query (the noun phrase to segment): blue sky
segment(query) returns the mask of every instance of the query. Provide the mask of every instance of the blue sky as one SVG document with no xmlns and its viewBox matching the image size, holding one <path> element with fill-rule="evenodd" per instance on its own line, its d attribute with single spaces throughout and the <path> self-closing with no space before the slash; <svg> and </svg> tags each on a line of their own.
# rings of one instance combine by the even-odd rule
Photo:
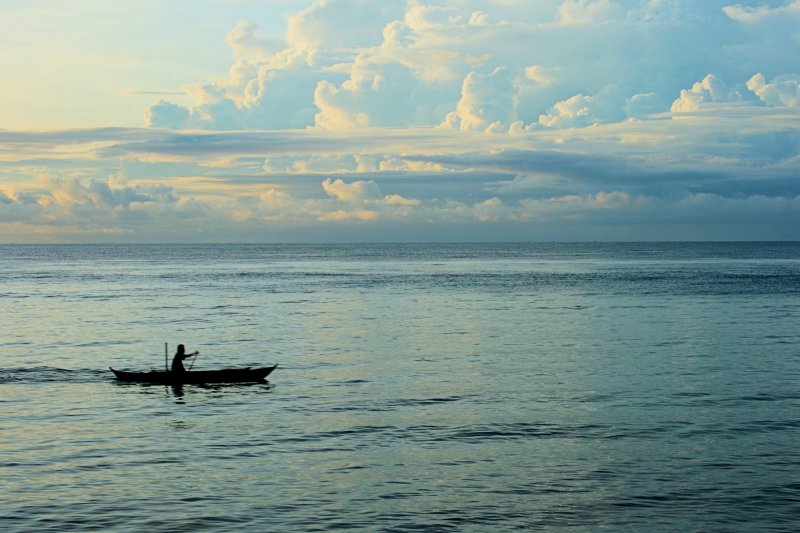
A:
<svg viewBox="0 0 800 533">
<path fill-rule="evenodd" d="M 800 0 L 747 1 L 711 0 L 384 0 L 189 1 L 5 0 L 0 11 L 0 242 L 87 242 L 557 240 L 799 239 L 800 221 Z"/>
</svg>

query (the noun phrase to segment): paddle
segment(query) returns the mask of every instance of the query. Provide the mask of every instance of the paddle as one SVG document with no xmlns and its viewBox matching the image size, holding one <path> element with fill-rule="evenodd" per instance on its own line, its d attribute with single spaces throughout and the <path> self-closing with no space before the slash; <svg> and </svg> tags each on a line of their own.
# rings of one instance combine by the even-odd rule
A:
<svg viewBox="0 0 800 533">
<path fill-rule="evenodd" d="M 197 351 L 192 354 L 192 357 L 194 357 L 188 371 L 192 371 L 191 370 L 196 360 L 196 357 L 199 356 L 199 351 Z"/>
</svg>

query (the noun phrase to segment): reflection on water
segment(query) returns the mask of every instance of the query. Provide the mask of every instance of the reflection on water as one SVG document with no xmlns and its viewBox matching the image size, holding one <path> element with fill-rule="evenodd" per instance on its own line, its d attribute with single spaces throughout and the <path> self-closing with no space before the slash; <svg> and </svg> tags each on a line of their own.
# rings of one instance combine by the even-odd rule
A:
<svg viewBox="0 0 800 533">
<path fill-rule="evenodd" d="M 185 403 L 185 391 L 196 389 L 198 393 L 202 393 L 205 398 L 224 398 L 223 393 L 234 393 L 238 390 L 254 393 L 270 393 L 275 389 L 275 385 L 264 379 L 263 381 L 255 383 L 219 384 L 201 384 L 197 385 L 191 384 L 175 384 L 167 386 L 161 385 L 161 387 L 167 388 L 171 391 L 174 398 L 180 403 Z M 143 386 L 140 384 L 130 384 L 135 385 Z"/>
<path fill-rule="evenodd" d="M 177 401 L 176 403 L 186 403 L 183 401 L 184 391 L 184 385 L 180 384 L 170 386 L 172 392 Z"/>
</svg>

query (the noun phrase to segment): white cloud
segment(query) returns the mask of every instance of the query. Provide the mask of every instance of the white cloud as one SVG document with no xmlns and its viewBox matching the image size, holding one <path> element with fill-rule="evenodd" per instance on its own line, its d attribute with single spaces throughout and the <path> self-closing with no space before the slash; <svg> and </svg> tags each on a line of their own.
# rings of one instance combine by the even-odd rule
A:
<svg viewBox="0 0 800 533">
<path fill-rule="evenodd" d="M 379 162 L 378 169 L 381 171 L 393 171 L 428 172 L 444 172 L 448 169 L 443 165 L 439 163 L 427 161 L 419 161 L 411 159 L 403 159 L 394 157 L 390 157 Z"/>
<path fill-rule="evenodd" d="M 403 14 L 405 4 L 404 0 L 383 0 L 379 2 L 364 0 L 317 0 L 310 6 L 289 19 L 286 40 L 290 47 L 312 51 L 314 53 L 328 49 L 355 48 L 380 45 L 382 38 L 382 30 L 385 25 Z"/>
<path fill-rule="evenodd" d="M 390 194 L 383 196 L 377 183 L 371 180 L 366 181 L 360 180 L 348 183 L 339 178 L 335 180 L 328 178 L 322 182 L 322 187 L 329 196 L 337 201 L 356 206 L 362 206 L 368 204 L 374 209 L 379 209 L 387 206 L 412 207 L 420 206 L 422 202 L 417 199 L 404 197 L 398 194 Z"/>
<path fill-rule="evenodd" d="M 132 204 L 153 203 L 172 203 L 176 201 L 170 188 L 162 185 L 154 186 L 141 186 L 129 187 L 124 180 L 114 176 L 105 181 L 92 179 L 84 180 L 73 178 L 64 179 L 53 177 L 42 177 L 39 181 L 36 202 L 40 205 L 56 205 L 66 208 L 82 206 L 100 209 L 109 208 L 129 208 Z"/>
<path fill-rule="evenodd" d="M 784 106 L 796 108 L 800 106 L 800 79 L 788 76 L 779 76 L 767 83 L 763 74 L 757 73 L 747 81 L 747 88 L 753 92 L 766 104 L 772 106 Z"/>
<path fill-rule="evenodd" d="M 591 109 L 595 101 L 594 97 L 579 94 L 555 104 L 548 114 L 540 116 L 539 123 L 546 127 L 554 127 L 558 128 L 569 127 L 577 127 L 589 125 L 593 122 L 593 115 Z"/>
<path fill-rule="evenodd" d="M 370 127 L 370 115 L 353 107 L 353 101 L 358 99 L 359 88 L 354 84 L 344 85 L 341 89 L 326 81 L 321 81 L 316 87 L 314 99 L 315 104 L 320 111 L 315 116 L 315 124 L 321 128 L 331 130 L 343 130 Z"/>
<path fill-rule="evenodd" d="M 552 217 L 578 217 L 591 218 L 599 210 L 627 211 L 633 213 L 640 211 L 652 201 L 644 196 L 633 197 L 630 193 L 622 191 L 602 191 L 593 194 L 583 195 L 569 195 L 532 199 L 525 199 L 520 202 L 521 207 L 520 216 L 525 219 L 546 219 Z"/>
<path fill-rule="evenodd" d="M 179 129 L 187 126 L 189 122 L 190 112 L 187 108 L 164 100 L 160 100 L 155 104 L 146 109 L 144 122 L 147 127 L 162 128 L 174 128 Z"/>
<path fill-rule="evenodd" d="M 732 19 L 744 23 L 759 23 L 780 18 L 790 17 L 791 18 L 800 18 L 800 0 L 790 0 L 787 5 L 776 7 L 771 7 L 767 5 L 760 4 L 755 6 L 751 6 L 744 4 L 738 4 L 731 6 L 725 6 L 723 9 L 724 13 Z"/>
<path fill-rule="evenodd" d="M 372 210 L 356 209 L 351 211 L 343 210 L 339 210 L 327 212 L 320 215 L 317 220 L 321 222 L 334 222 L 357 221 L 365 222 L 376 221 L 380 216 L 379 212 Z"/>
<path fill-rule="evenodd" d="M 321 183 L 325 191 L 330 197 L 342 202 L 354 204 L 361 204 L 380 199 L 381 196 L 380 189 L 374 181 L 358 181 L 347 183 L 340 179 L 334 180 L 329 178 Z"/>
<path fill-rule="evenodd" d="M 390 234 L 416 241 L 440 234 L 429 230 L 450 227 L 455 238 L 592 238 L 605 223 L 626 227 L 626 237 L 649 238 L 652 225 L 663 224 L 659 238 L 797 237 L 800 163 L 798 72 L 796 2 L 749 0 L 609 0 L 605 1 L 421 0 L 412 1 L 320 0 L 290 18 L 286 34 L 270 34 L 247 21 L 233 25 L 226 40 L 232 55 L 229 72 L 223 63 L 216 78 L 198 69 L 178 97 L 162 93 L 146 114 L 147 129 L 119 128 L 0 132 L 0 236 L 41 231 L 60 232 L 55 238 L 123 231 L 142 241 L 173 237 L 238 240 L 343 239 Z M 736 221 L 761 230 L 751 233 L 724 230 Z M 127 182 L 106 177 L 120 165 L 129 170 Z M 692 227 L 692 234 L 680 234 L 677 227 Z"/>
<path fill-rule="evenodd" d="M 712 74 L 708 74 L 702 81 L 694 83 L 691 89 L 685 90 L 681 90 L 680 97 L 674 101 L 671 107 L 671 111 L 676 113 L 696 111 L 706 102 L 735 102 L 741 100 L 741 95 L 733 89 L 729 89 L 724 82 Z"/>
<path fill-rule="evenodd" d="M 277 210 L 281 209 L 292 208 L 295 204 L 294 200 L 290 195 L 275 188 L 271 188 L 260 195 L 261 202 L 268 208 Z"/>
<path fill-rule="evenodd" d="M 509 73 L 506 69 L 498 68 L 488 75 L 482 75 L 473 71 L 464 80 L 461 91 L 461 97 L 454 111 L 448 114 L 442 125 L 447 128 L 465 130 L 485 130 L 494 124 L 509 125 L 516 121 L 516 92 L 512 84 Z"/>
<path fill-rule="evenodd" d="M 267 60 L 276 50 L 278 43 L 271 42 L 263 38 L 259 34 L 259 27 L 254 23 L 240 20 L 228 34 L 225 39 L 226 44 L 230 47 L 236 65 L 241 63 L 248 64 L 255 64 Z"/>
<path fill-rule="evenodd" d="M 663 99 L 656 93 L 640 93 L 632 96 L 625 103 L 624 111 L 628 117 L 640 118 L 655 114 L 664 110 Z"/>
<path fill-rule="evenodd" d="M 558 68 L 548 68 L 541 65 L 532 65 L 525 67 L 524 72 L 525 78 L 543 86 L 547 86 L 555 84 L 558 80 Z"/>
<path fill-rule="evenodd" d="M 398 206 L 412 207 L 416 207 L 421 205 L 421 201 L 417 199 L 407 198 L 394 194 L 384 196 L 384 200 L 387 205 Z"/>
<path fill-rule="evenodd" d="M 146 125 L 157 127 L 224 129 L 276 129 L 313 127 L 335 131 L 372 127 L 445 126 L 463 131 L 484 130 L 521 132 L 537 123 L 552 128 L 571 128 L 665 112 L 692 110 L 703 104 L 735 100 L 742 83 L 758 71 L 776 72 L 775 79 L 800 71 L 800 61 L 781 51 L 800 34 L 792 24 L 775 24 L 788 19 L 796 20 L 798 1 L 779 7 L 765 7 L 757 1 L 729 5 L 725 0 L 711 0 L 701 3 L 673 0 L 549 0 L 535 3 L 485 0 L 443 1 L 414 1 L 318 0 L 288 19 L 284 45 L 264 39 L 253 22 L 238 22 L 226 39 L 235 59 L 227 78 L 211 83 L 202 81 L 184 88 L 194 102 L 187 107 L 161 100 L 146 111 Z M 738 31 L 741 23 L 753 31 Z"/>
<path fill-rule="evenodd" d="M 179 198 L 171 187 L 163 185 L 142 185 L 128 186 L 122 176 L 112 176 L 106 180 L 65 178 L 43 175 L 25 190 L 10 188 L 0 195 L 0 227 L 14 227 L 16 231 L 37 235 L 71 234 L 78 237 L 82 234 L 92 235 L 135 233 L 137 228 L 150 226 L 156 220 L 159 225 L 169 219 L 176 225 L 179 219 L 185 220 L 196 217 L 203 217 L 204 206 L 189 198 Z"/>
<path fill-rule="evenodd" d="M 616 19 L 624 14 L 623 8 L 611 0 L 564 0 L 558 9 L 558 19 L 560 23 L 569 25 L 586 24 L 594 24 L 607 22 Z"/>
<path fill-rule="evenodd" d="M 508 217 L 508 210 L 503 201 L 495 196 L 474 205 L 473 209 L 475 218 L 482 222 L 498 222 L 504 218 Z"/>
<path fill-rule="evenodd" d="M 469 25 L 481 25 L 488 24 L 491 18 L 489 14 L 479 11 L 474 11 L 469 17 Z"/>
</svg>

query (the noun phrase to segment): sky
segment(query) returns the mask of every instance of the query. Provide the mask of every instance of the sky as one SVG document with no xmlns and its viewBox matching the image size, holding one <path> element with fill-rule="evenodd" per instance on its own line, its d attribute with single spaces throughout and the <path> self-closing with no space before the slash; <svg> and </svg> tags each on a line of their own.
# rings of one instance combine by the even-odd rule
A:
<svg viewBox="0 0 800 533">
<path fill-rule="evenodd" d="M 170 0 L 72 0 L 2 0 L 0 14 L 0 243 L 79 242 L 330 242 L 768 240 L 800 240 L 800 0 Z"/>
</svg>

